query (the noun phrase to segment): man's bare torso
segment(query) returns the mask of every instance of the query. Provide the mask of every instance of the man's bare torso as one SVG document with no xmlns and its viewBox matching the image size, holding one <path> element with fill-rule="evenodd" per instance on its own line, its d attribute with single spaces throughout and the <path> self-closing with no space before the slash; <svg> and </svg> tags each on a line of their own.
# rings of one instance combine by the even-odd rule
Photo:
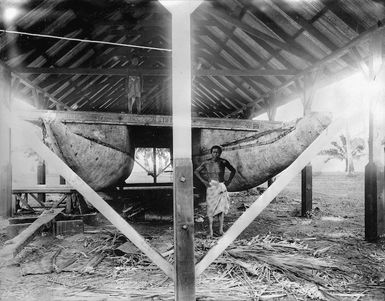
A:
<svg viewBox="0 0 385 301">
<path fill-rule="evenodd" d="M 208 181 L 215 180 L 219 182 L 224 182 L 224 178 L 225 168 L 227 164 L 230 164 L 225 160 L 220 158 L 216 161 L 212 159 L 207 160 L 204 164 L 205 167 L 207 172 Z"/>
</svg>

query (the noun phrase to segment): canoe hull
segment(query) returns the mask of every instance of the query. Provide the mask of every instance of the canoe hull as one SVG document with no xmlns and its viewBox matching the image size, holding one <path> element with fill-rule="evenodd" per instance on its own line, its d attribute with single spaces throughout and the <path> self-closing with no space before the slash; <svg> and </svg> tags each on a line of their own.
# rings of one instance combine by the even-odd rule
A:
<svg viewBox="0 0 385 301">
<path fill-rule="evenodd" d="M 328 114 L 315 113 L 291 123 L 271 125 L 268 129 L 252 131 L 225 129 L 193 129 L 193 164 L 194 168 L 211 157 L 210 148 L 214 145 L 220 145 L 223 149 L 222 157 L 226 159 L 236 168 L 237 172 L 231 184 L 228 188 L 229 191 L 240 191 L 256 187 L 278 174 L 291 164 L 317 137 L 331 123 L 331 118 Z M 131 173 L 134 165 L 135 146 L 140 145 L 140 139 L 153 136 L 138 127 L 131 127 L 124 125 L 64 123 L 55 121 L 49 123 L 45 122 L 45 141 L 57 155 L 63 159 L 75 172 L 95 190 L 99 191 L 124 182 Z M 163 137 L 156 137 L 171 144 L 171 139 L 167 139 Z M 152 138 L 153 147 L 158 147 L 156 138 Z M 171 133 L 172 127 L 166 130 Z M 194 182 L 199 186 L 199 180 Z"/>
<path fill-rule="evenodd" d="M 237 172 L 232 182 L 227 189 L 230 191 L 241 191 L 255 187 L 265 182 L 278 174 L 290 165 L 318 136 L 331 122 L 331 118 L 328 114 L 314 113 L 309 116 L 300 119 L 292 125 L 287 125 L 267 132 L 263 135 L 253 135 L 249 133 L 238 133 L 237 137 L 242 137 L 239 139 L 234 139 L 234 134 L 229 131 L 228 135 L 224 132 L 217 133 L 218 130 L 201 130 L 199 140 L 200 146 L 200 150 L 193 154 L 193 164 L 195 168 L 204 161 L 211 157 L 210 150 L 211 146 L 216 145 L 221 145 L 223 149 L 222 157 L 227 160 L 236 168 Z M 227 172 L 225 178 L 229 177 Z"/>
<path fill-rule="evenodd" d="M 57 155 L 89 185 L 96 191 L 122 183 L 130 175 L 133 168 L 135 150 L 132 142 L 130 129 L 126 126 L 121 126 L 101 124 L 65 124 L 58 122 L 50 122 L 49 124 L 45 123 L 46 135 L 45 141 Z"/>
</svg>

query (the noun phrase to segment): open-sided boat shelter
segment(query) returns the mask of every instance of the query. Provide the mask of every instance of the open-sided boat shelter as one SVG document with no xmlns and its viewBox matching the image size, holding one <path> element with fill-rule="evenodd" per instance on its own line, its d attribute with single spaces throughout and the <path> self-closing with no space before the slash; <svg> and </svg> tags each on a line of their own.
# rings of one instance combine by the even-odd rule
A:
<svg viewBox="0 0 385 301">
<path fill-rule="evenodd" d="M 374 90 L 368 99 L 372 108 L 369 115 L 369 157 L 365 172 L 365 239 L 373 242 L 384 233 L 384 118 L 374 118 L 374 107 L 377 115 L 383 111 L 385 96 L 385 66 L 384 61 L 385 7 L 382 1 L 358 0 L 337 1 L 243 0 L 194 1 L 180 0 L 148 1 L 127 0 L 105 1 L 77 0 L 4 0 L 0 5 L 0 80 L 1 90 L 0 149 L 0 213 L 4 218 L 12 215 L 11 139 L 14 132 L 28 135 L 26 141 L 44 160 L 38 168 L 40 184 L 44 184 L 45 164 L 55 169 L 76 190 L 109 220 L 174 281 L 177 300 L 195 300 L 195 277 L 200 274 L 215 260 L 298 173 L 302 172 L 302 215 L 312 209 L 312 168 L 309 162 L 334 136 L 343 122 L 334 120 L 281 175 L 233 225 L 200 262 L 194 264 L 193 173 L 193 129 L 247 130 L 273 124 L 278 107 L 298 98 L 302 100 L 304 116 L 311 114 L 314 91 L 360 71 Z M 171 265 L 156 251 L 73 170 L 28 129 L 26 121 L 36 122 L 48 116 L 56 121 L 138 127 L 143 135 L 137 146 L 168 147 L 172 148 L 173 166 L 174 230 L 175 265 Z M 31 112 L 13 111 L 15 98 L 23 98 L 38 110 Z M 25 237 L 8 250 L 12 256 L 25 244 Z M 271 122 L 249 121 L 262 113 L 267 113 Z M 61 210 L 57 210 L 43 221 L 53 218 Z M 38 197 L 44 197 L 44 191 L 37 191 Z"/>
</svg>

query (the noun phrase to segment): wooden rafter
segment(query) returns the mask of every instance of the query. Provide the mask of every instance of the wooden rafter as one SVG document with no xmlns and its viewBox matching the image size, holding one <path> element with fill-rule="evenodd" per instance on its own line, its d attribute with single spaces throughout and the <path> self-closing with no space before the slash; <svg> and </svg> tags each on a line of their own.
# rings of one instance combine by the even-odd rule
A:
<svg viewBox="0 0 385 301">
<path fill-rule="evenodd" d="M 304 52 L 302 48 L 286 43 L 285 40 L 281 40 L 260 31 L 244 23 L 240 20 L 232 16 L 223 8 L 218 7 L 214 7 L 206 2 L 201 5 L 201 9 L 205 9 L 214 17 L 219 17 L 225 21 L 236 26 L 243 31 L 248 34 L 264 40 L 272 44 L 293 54 L 302 59 L 306 58 L 311 61 L 315 60 L 309 57 L 308 53 Z"/>
<path fill-rule="evenodd" d="M 272 75 L 276 76 L 279 81 L 283 81 L 287 79 L 280 76 L 287 75 L 296 75 L 299 71 L 295 68 L 290 69 L 286 68 L 284 72 L 275 71 L 269 66 L 269 62 L 273 57 L 271 55 L 270 59 L 266 59 L 260 56 L 256 52 L 249 48 L 247 44 L 235 35 L 234 27 L 234 30 L 229 30 L 217 23 L 216 26 L 227 36 L 227 40 L 231 40 L 242 48 L 245 52 L 256 60 L 257 60 L 260 65 L 261 66 L 257 68 L 263 73 L 263 69 L 272 70 L 268 72 Z M 198 33 L 202 35 L 207 34 L 207 30 L 199 30 Z M 268 86 L 270 83 L 266 80 L 262 80 L 263 83 Z M 209 37 L 214 38 L 214 34 Z M 249 74 L 252 75 L 252 73 Z M 267 77 L 267 72 L 266 74 Z"/>
<path fill-rule="evenodd" d="M 246 89 L 243 88 L 242 83 L 243 82 L 247 84 L 253 88 L 253 89 L 259 93 L 262 93 L 261 89 L 256 85 L 256 83 L 249 78 L 243 78 L 240 82 L 236 77 L 232 79 L 236 84 L 237 84 L 239 89 L 241 90 L 253 100 L 254 100 L 256 96 L 251 93 Z M 220 56 L 215 56 L 211 54 L 210 55 L 208 54 L 200 53 L 198 54 L 199 58 L 203 59 L 208 62 L 216 62 L 221 65 L 225 66 L 227 68 L 234 68 L 234 66 L 230 63 Z M 221 81 L 221 77 L 216 77 L 215 80 L 220 81 Z M 202 45 L 200 47 L 204 49 L 206 48 Z M 210 47 L 210 45 L 207 45 L 207 47 Z M 212 48 L 207 48 L 207 49 L 211 49 Z M 203 39 L 202 42 L 204 42 Z"/>
<path fill-rule="evenodd" d="M 370 38 L 373 33 L 381 32 L 385 32 L 385 26 L 379 27 L 376 25 L 370 28 L 366 31 L 349 42 L 344 46 L 335 51 L 304 70 L 284 83 L 280 86 L 276 88 L 277 91 L 286 88 L 296 82 L 300 78 L 304 76 L 314 69 L 321 68 L 332 61 L 337 59 L 349 52 L 351 48 L 356 46 Z M 227 116 L 230 117 L 236 115 L 242 111 L 245 107 Z M 265 98 L 270 96 L 271 92 L 263 94 L 261 98 Z M 383 18 L 382 25 L 385 20 Z"/>
<path fill-rule="evenodd" d="M 334 14 L 339 18 L 353 30 L 359 34 L 363 33 L 365 31 L 365 27 L 355 18 L 347 12 L 341 6 L 342 1 L 340 0 L 322 0 L 323 5 Z"/>
<path fill-rule="evenodd" d="M 295 70 L 299 71 L 299 70 L 280 54 L 281 49 L 272 47 L 270 44 L 263 39 L 255 36 L 253 35 L 247 35 L 250 39 L 256 43 L 268 53 L 272 56 L 268 59 L 267 59 L 262 60 L 266 63 L 270 61 L 270 60 L 274 58 L 284 66 L 288 69 Z M 220 23 L 218 19 L 214 19 L 210 20 L 206 20 L 204 24 L 206 25 L 204 26 L 215 26 L 220 27 L 222 31 L 229 31 L 227 30 L 222 28 L 224 24 Z M 242 43 L 245 47 L 249 47 L 243 41 Z M 223 23 L 227 23 L 224 20 Z M 257 53 L 253 54 L 257 56 Z"/>
<path fill-rule="evenodd" d="M 127 68 L 105 68 L 101 69 L 87 68 L 58 68 L 15 68 L 15 71 L 22 74 L 47 74 L 70 75 L 99 75 L 122 76 L 170 76 L 170 69 L 160 69 Z M 200 69 L 198 70 L 193 70 L 193 74 L 196 76 L 255 76 L 261 77 L 270 76 L 295 75 L 299 72 L 294 69 Z"/>
<path fill-rule="evenodd" d="M 44 95 L 43 97 L 47 97 L 48 100 L 54 104 L 63 105 L 65 109 L 70 110 L 70 108 L 69 107 L 58 100 L 43 89 L 37 86 L 32 82 L 16 72 L 15 72 L 5 63 L 1 61 L 0 60 L 0 65 L 4 68 L 8 70 L 12 73 L 12 76 L 17 77 L 21 83 L 27 87 L 31 90 L 35 91 Z"/>
</svg>

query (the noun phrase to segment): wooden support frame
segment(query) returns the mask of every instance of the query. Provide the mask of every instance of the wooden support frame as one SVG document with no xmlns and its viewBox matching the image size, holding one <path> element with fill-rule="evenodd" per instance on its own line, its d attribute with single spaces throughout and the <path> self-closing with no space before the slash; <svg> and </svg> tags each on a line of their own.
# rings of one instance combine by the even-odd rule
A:
<svg viewBox="0 0 385 301">
<path fill-rule="evenodd" d="M 172 14 L 172 85 L 173 139 L 174 192 L 173 196 L 174 202 L 174 238 L 175 260 L 175 300 L 195 300 L 194 238 L 193 185 L 193 177 L 191 145 L 192 138 L 191 127 L 192 123 L 191 112 L 191 33 L 190 15 L 201 3 L 201 1 L 188 1 L 161 1 L 162 5 L 166 7 Z"/>
<path fill-rule="evenodd" d="M 72 109 L 52 96 L 47 94 L 45 90 L 40 88 L 35 85 L 29 80 L 20 75 L 16 72 L 11 69 L 7 64 L 1 61 L 0 60 L 0 65 L 1 69 L 4 69 L 12 73 L 13 76 L 19 79 L 20 83 L 21 82 L 30 89 L 34 91 L 39 92 L 43 95 L 45 95 L 43 97 L 47 96 L 49 101 L 55 104 L 63 105 L 65 109 L 70 110 Z"/>
<path fill-rule="evenodd" d="M 228 230 L 223 237 L 218 240 L 215 246 L 211 248 L 205 256 L 196 266 L 196 275 L 200 275 L 242 232 L 263 210 L 278 194 L 308 163 L 326 144 L 330 142 L 342 127 L 345 122 L 341 120 L 334 120 L 313 142 L 288 168 L 284 170 L 276 180 L 234 223 Z"/>
<path fill-rule="evenodd" d="M 307 217 L 309 216 L 312 209 L 312 189 L 313 185 L 312 176 L 312 166 L 311 164 L 307 164 L 301 172 L 301 216 L 303 217 Z"/>
<path fill-rule="evenodd" d="M 32 223 L 28 228 L 23 231 L 17 236 L 10 240 L 5 243 L 5 247 L 0 251 L 0 256 L 2 260 L 8 260 L 15 256 L 35 237 L 44 226 L 55 218 L 59 214 L 65 209 L 61 208 L 57 209 L 46 210 L 39 216 L 37 220 Z"/>
<path fill-rule="evenodd" d="M 34 122 L 40 122 L 45 119 L 49 120 L 53 118 L 58 121 L 66 123 L 104 124 L 127 125 L 141 126 L 158 127 L 173 127 L 173 120 L 172 116 L 156 115 L 143 115 L 101 112 L 67 111 L 43 110 L 34 110 L 24 111 L 20 110 L 14 113 L 16 113 L 18 117 L 24 120 Z M 221 129 L 249 131 L 254 131 L 259 130 L 263 131 L 282 124 L 281 122 L 275 122 L 251 120 L 227 119 L 192 117 L 191 128 Z"/>
<path fill-rule="evenodd" d="M 40 160 L 38 163 L 37 170 L 37 185 L 45 185 L 46 183 L 46 165 L 44 160 Z M 37 201 L 41 204 L 45 203 L 46 197 L 45 193 L 38 193 L 37 196 Z"/>
<path fill-rule="evenodd" d="M 382 44 L 384 40 L 383 36 L 375 33 L 370 40 L 370 49 L 372 54 L 369 60 L 368 69 L 368 73 L 365 74 L 369 84 L 374 91 L 370 98 L 369 125 L 369 161 L 365 168 L 365 240 L 370 241 L 376 241 L 381 235 L 385 233 L 385 222 L 384 218 L 385 204 L 385 186 L 384 163 L 384 147 L 383 142 L 385 130 L 385 89 L 383 86 L 385 79 L 385 64 L 383 60 L 383 51 Z M 362 68 L 364 73 L 367 68 Z M 379 86 L 378 92 L 376 87 Z"/>
<path fill-rule="evenodd" d="M 155 263 L 166 275 L 172 279 L 174 279 L 174 269 L 172 265 L 147 243 L 145 239 L 131 226 L 113 209 L 86 183 L 69 167 L 55 154 L 40 140 L 30 128 L 29 124 L 14 117 L 13 122 L 15 126 L 14 130 L 20 135 L 25 138 L 26 143 L 41 157 L 46 160 L 48 168 L 51 168 L 63 175 L 69 184 L 74 188 L 115 226 L 137 247 Z"/>
<path fill-rule="evenodd" d="M 11 131 L 9 123 L 7 122 L 11 106 L 11 82 L 12 84 L 11 74 L 9 70 L 0 64 L 0 103 L 4 104 L 0 108 L 0 215 L 6 218 L 12 216 L 12 176 L 11 153 Z"/>
<path fill-rule="evenodd" d="M 312 190 L 313 186 L 312 175 L 312 168 L 311 163 L 308 163 L 301 172 L 301 216 L 305 217 L 309 216 L 312 209 Z M 303 105 L 303 115 L 305 116 L 311 113 L 311 108 L 313 103 L 316 90 L 316 84 L 318 80 L 322 73 L 322 68 L 318 68 L 313 70 L 306 76 L 304 76 L 303 81 L 304 82 L 302 103 Z M 297 81 L 297 87 L 299 84 Z"/>
</svg>

